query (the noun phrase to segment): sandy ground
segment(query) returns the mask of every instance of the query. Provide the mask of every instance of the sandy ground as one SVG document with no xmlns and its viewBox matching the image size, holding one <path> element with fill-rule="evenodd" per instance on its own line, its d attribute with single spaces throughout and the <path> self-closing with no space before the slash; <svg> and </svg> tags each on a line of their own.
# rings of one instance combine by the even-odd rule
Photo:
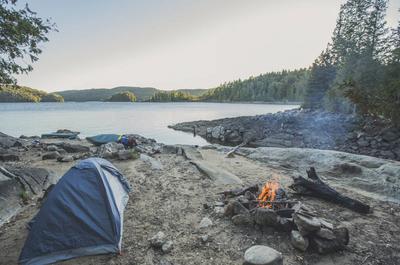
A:
<svg viewBox="0 0 400 265">
<path fill-rule="evenodd" d="M 336 205 L 312 198 L 293 198 L 301 200 L 319 212 L 321 216 L 331 220 L 336 224 L 341 223 L 350 229 L 350 242 L 346 250 L 324 256 L 314 253 L 303 253 L 293 248 L 290 242 L 288 233 L 276 231 L 272 228 L 242 227 L 234 225 L 229 218 L 216 216 L 211 206 L 221 198 L 217 193 L 234 187 L 217 185 L 197 170 L 198 169 L 182 156 L 167 154 L 160 154 L 155 156 L 163 165 L 163 170 L 154 170 L 146 163 L 140 160 L 120 162 L 112 161 L 123 173 L 133 187 L 125 213 L 122 255 L 103 255 L 79 258 L 64 262 L 61 264 L 173 264 L 177 265 L 194 264 L 242 264 L 245 250 L 255 244 L 264 244 L 274 248 L 283 253 L 285 265 L 294 264 L 383 264 L 388 265 L 400 264 L 400 206 L 393 204 L 383 203 L 346 190 L 340 190 L 345 194 L 370 203 L 375 212 L 367 215 L 362 215 Z M 240 156 L 229 158 L 214 150 L 202 150 L 203 158 L 233 173 L 242 179 L 245 186 L 264 182 L 273 177 L 279 177 L 283 186 L 290 184 L 291 171 L 273 169 L 266 163 L 256 162 Z M 38 204 L 33 202 L 9 223 L 0 228 L 0 264 L 16 264 L 27 233 L 26 224 L 38 210 Z M 150 247 L 148 239 L 159 231 L 163 231 L 175 244 L 171 253 L 165 254 Z M 61 176 L 73 163 L 62 164 L 54 161 L 43 161 L 31 154 L 26 154 L 29 164 L 50 168 Z M 198 230 L 198 225 L 203 217 L 208 217 L 213 221 L 213 225 L 203 230 Z M 209 242 L 203 243 L 199 237 L 207 234 L 210 238 Z"/>
</svg>

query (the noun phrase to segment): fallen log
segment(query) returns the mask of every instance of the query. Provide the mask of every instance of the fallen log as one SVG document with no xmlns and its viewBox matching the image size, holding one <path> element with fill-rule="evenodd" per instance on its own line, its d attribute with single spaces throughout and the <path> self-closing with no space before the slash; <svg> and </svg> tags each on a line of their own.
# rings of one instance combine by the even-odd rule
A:
<svg viewBox="0 0 400 265">
<path fill-rule="evenodd" d="M 288 186 L 297 193 L 302 195 L 306 195 L 320 198 L 332 202 L 339 204 L 347 208 L 360 213 L 370 213 L 370 206 L 359 201 L 343 195 L 338 192 L 322 181 L 317 175 L 314 167 L 311 167 L 307 172 L 308 177 L 310 180 L 304 178 L 300 176 L 292 178 L 294 182 L 292 185 Z"/>
</svg>

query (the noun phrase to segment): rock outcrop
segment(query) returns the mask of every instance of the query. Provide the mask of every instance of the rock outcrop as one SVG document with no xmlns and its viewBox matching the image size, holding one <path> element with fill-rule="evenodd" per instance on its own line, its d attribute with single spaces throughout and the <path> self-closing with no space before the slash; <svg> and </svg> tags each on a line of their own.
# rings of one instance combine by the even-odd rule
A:
<svg viewBox="0 0 400 265">
<path fill-rule="evenodd" d="M 199 121 L 180 123 L 169 127 L 178 130 L 191 132 L 195 130 L 197 134 L 205 138 L 210 142 L 228 145 L 237 145 L 244 142 L 251 147 L 287 147 L 310 148 L 330 150 L 336 150 L 359 154 L 369 155 L 382 158 L 400 160 L 400 129 L 392 127 L 385 121 L 371 117 L 361 118 L 351 115 L 305 110 L 291 110 L 283 112 L 256 116 L 231 118 L 208 121 Z"/>
</svg>

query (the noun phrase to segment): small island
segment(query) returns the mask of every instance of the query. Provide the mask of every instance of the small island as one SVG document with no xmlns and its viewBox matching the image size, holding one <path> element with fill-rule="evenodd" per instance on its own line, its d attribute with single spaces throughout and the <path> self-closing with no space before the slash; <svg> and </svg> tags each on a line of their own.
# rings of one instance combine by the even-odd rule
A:
<svg viewBox="0 0 400 265">
<path fill-rule="evenodd" d="M 105 100 L 108 102 L 135 102 L 136 100 L 136 96 L 131 92 L 127 91 L 112 95 L 109 99 Z"/>
</svg>

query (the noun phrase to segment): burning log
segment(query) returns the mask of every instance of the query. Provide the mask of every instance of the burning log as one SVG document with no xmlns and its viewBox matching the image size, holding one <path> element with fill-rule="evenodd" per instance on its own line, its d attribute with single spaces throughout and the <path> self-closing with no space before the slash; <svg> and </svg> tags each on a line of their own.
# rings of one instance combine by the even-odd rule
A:
<svg viewBox="0 0 400 265">
<path fill-rule="evenodd" d="M 343 195 L 338 192 L 322 181 L 317 175 L 314 167 L 311 167 L 307 172 L 308 177 L 310 180 L 304 178 L 300 176 L 293 178 L 294 182 L 290 187 L 299 194 L 312 196 L 327 200 L 341 205 L 347 208 L 360 213 L 370 213 L 370 206 L 359 201 Z"/>
</svg>

